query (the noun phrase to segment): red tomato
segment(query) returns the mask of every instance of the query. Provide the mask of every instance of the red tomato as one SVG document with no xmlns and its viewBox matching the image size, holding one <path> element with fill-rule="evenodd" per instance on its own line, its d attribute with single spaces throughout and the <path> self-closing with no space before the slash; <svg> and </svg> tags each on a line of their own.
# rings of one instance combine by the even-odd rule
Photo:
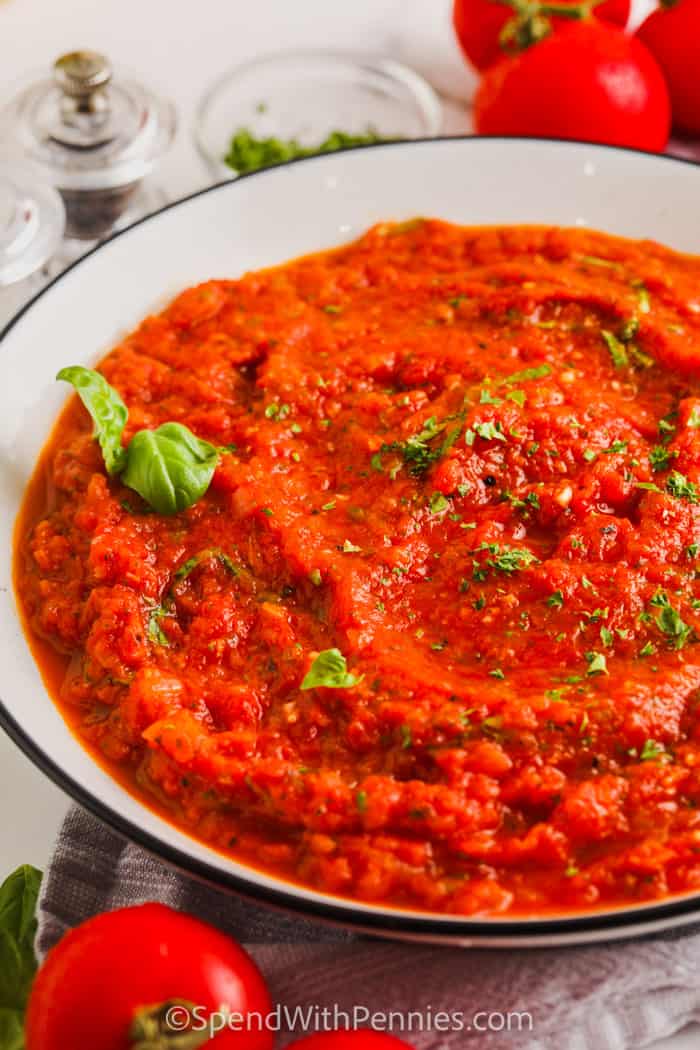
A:
<svg viewBox="0 0 700 1050">
<path fill-rule="evenodd" d="M 504 51 L 501 42 L 501 35 L 508 23 L 518 19 L 518 4 L 509 5 L 496 0 L 454 0 L 453 21 L 459 43 L 466 57 L 479 70 L 484 70 L 503 57 Z M 595 8 L 595 16 L 604 21 L 624 27 L 628 21 L 630 10 L 630 0 L 606 0 Z M 549 16 L 545 12 L 553 6 L 541 4 L 542 16 L 549 19 L 554 30 L 571 23 L 566 17 Z M 536 12 L 536 7 L 529 3 L 521 5 L 529 17 Z M 564 6 L 577 7 L 575 0 L 561 0 Z"/>
<path fill-rule="evenodd" d="M 700 78 L 698 74 L 698 65 L 700 58 L 700 0 L 671 0 L 652 13 L 639 28 L 637 35 L 655 56 L 665 75 L 671 97 L 673 122 L 681 130 L 700 135 Z"/>
<path fill-rule="evenodd" d="M 539 136 L 582 140 L 659 151 L 667 145 L 670 129 L 670 101 L 663 75 L 654 58 L 640 42 L 617 28 L 590 21 L 571 24 L 515 56 L 504 59 L 484 74 L 475 99 L 475 120 L 477 131 L 482 134 Z"/>
<path fill-rule="evenodd" d="M 139 1046 L 156 1045 L 155 1039 L 148 1043 L 145 1029 L 137 1036 L 129 1033 L 141 1009 L 177 1000 L 215 1012 L 225 1003 L 230 1012 L 260 1011 L 264 1017 L 272 1007 L 263 977 L 247 953 L 227 936 L 201 921 L 158 904 L 147 904 L 98 915 L 68 933 L 49 953 L 33 984 L 26 1015 L 26 1050 L 136 1050 Z M 251 1024 L 252 1032 L 225 1030 L 200 1044 L 220 1050 L 272 1050 L 273 1036 Z M 187 1032 L 185 1013 L 173 1014 L 173 1024 L 167 1032 L 172 1040 L 175 1028 Z M 193 1016 L 192 1030 L 200 1027 L 204 1012 Z"/>
<path fill-rule="evenodd" d="M 290 1050 L 412 1050 L 412 1046 L 393 1036 L 363 1029 L 348 1031 L 344 1030 L 330 1033 L 321 1033 L 307 1037 L 291 1045 Z"/>
</svg>

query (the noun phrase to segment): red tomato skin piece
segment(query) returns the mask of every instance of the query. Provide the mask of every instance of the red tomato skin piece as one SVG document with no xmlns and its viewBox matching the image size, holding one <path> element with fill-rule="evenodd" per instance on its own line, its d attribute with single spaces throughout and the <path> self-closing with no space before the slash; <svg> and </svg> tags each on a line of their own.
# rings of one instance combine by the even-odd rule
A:
<svg viewBox="0 0 700 1050">
<path fill-rule="evenodd" d="M 618 29 L 593 22 L 580 22 L 566 27 L 518 55 L 504 60 L 485 74 L 475 98 L 475 122 L 478 133 L 562 138 L 624 146 L 655 152 L 665 149 L 670 131 L 670 100 L 662 72 L 650 52 L 637 40 Z"/>
<path fill-rule="evenodd" d="M 252 959 L 232 939 L 202 921 L 159 904 L 151 903 L 100 914 L 68 932 L 50 952 L 38 973 L 30 995 L 25 1024 L 26 1050 L 66 1050 L 79 1047 L 94 1050 L 133 1050 L 128 1032 L 136 1010 L 178 998 L 215 1013 L 224 1002 L 232 1012 L 259 1011 L 264 1017 L 271 1009 L 270 998 L 263 978 Z M 217 1050 L 272 1050 L 273 1034 L 252 1024 L 253 1032 L 223 1030 L 205 1044 Z"/>
<path fill-rule="evenodd" d="M 700 0 L 681 0 L 670 7 L 660 7 L 649 15 L 637 32 L 637 36 L 655 56 L 664 73 L 670 93 L 674 126 L 681 131 L 700 135 L 700 78 L 698 74 L 698 63 L 700 59 Z"/>
<path fill-rule="evenodd" d="M 306 1037 L 292 1044 L 289 1050 L 413 1050 L 411 1045 L 391 1035 L 364 1029 L 357 1030 L 320 1033 Z"/>
<path fill-rule="evenodd" d="M 479 71 L 485 70 L 505 56 L 499 41 L 502 30 L 515 13 L 512 9 L 496 0 L 455 0 L 453 8 L 453 23 L 457 38 L 465 57 Z M 602 21 L 622 27 L 626 26 L 630 12 L 630 0 L 606 0 L 595 8 L 596 17 Z M 555 30 L 571 23 L 567 18 L 555 17 L 550 20 Z"/>
</svg>

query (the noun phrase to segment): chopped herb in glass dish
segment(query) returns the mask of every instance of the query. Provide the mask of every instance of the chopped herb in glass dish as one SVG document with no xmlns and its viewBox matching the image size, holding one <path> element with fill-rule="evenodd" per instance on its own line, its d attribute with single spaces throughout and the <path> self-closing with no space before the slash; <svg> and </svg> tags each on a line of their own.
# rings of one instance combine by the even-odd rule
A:
<svg viewBox="0 0 700 1050">
<path fill-rule="evenodd" d="M 293 160 L 389 141 L 370 128 L 363 134 L 352 134 L 338 130 L 333 131 L 316 146 L 304 146 L 296 138 L 286 139 L 275 137 L 258 137 L 248 128 L 239 128 L 233 136 L 223 161 L 238 174 L 246 174 Z"/>
</svg>

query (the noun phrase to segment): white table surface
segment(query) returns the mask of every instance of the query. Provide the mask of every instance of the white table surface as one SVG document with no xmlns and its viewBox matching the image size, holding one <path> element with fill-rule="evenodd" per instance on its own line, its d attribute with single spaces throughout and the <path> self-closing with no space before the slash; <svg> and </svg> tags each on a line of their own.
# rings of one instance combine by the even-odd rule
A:
<svg viewBox="0 0 700 1050">
<path fill-rule="evenodd" d="M 196 101 L 215 76 L 244 59 L 281 48 L 323 46 L 370 49 L 405 58 L 421 68 L 435 70 L 438 86 L 459 96 L 468 95 L 471 79 L 462 66 L 449 33 L 447 0 L 254 0 L 98 0 L 0 0 L 0 40 L 3 44 L 0 74 L 0 105 L 11 96 L 14 83 L 34 68 L 41 74 L 60 53 L 83 46 L 105 51 L 116 65 L 124 64 L 177 103 L 181 129 L 173 150 L 164 163 L 160 180 L 170 198 L 185 194 L 206 184 L 206 175 L 191 143 L 190 128 Z M 67 797 L 42 776 L 0 731 L 0 879 L 20 863 L 29 861 L 42 869 L 48 861 L 55 836 L 69 804 Z M 655 1045 L 653 1050 L 690 1050 L 700 1045 L 700 1027 L 694 1027 Z M 456 108 L 450 114 L 450 128 L 457 129 L 463 118 Z"/>
</svg>

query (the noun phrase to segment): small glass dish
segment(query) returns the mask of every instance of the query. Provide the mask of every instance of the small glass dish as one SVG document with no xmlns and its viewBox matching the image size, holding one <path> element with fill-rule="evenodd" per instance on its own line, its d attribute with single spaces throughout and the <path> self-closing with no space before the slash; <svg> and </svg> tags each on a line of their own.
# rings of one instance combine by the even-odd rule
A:
<svg viewBox="0 0 700 1050">
<path fill-rule="evenodd" d="M 197 109 L 194 131 L 195 143 L 214 181 L 236 178 L 238 174 L 224 160 L 234 135 L 243 128 L 259 139 L 272 138 L 295 140 L 306 149 L 318 146 L 334 130 L 357 136 L 374 135 L 381 139 L 410 139 L 436 136 L 441 132 L 442 108 L 439 99 L 428 83 L 414 71 L 392 60 L 353 53 L 313 51 L 297 51 L 272 54 L 238 66 L 218 79 L 203 97 Z"/>
<path fill-rule="evenodd" d="M 65 228 L 65 210 L 58 192 L 38 176 L 36 171 L 3 152 L 0 156 L 0 330 L 23 305 L 57 272 L 56 258 Z"/>
</svg>

